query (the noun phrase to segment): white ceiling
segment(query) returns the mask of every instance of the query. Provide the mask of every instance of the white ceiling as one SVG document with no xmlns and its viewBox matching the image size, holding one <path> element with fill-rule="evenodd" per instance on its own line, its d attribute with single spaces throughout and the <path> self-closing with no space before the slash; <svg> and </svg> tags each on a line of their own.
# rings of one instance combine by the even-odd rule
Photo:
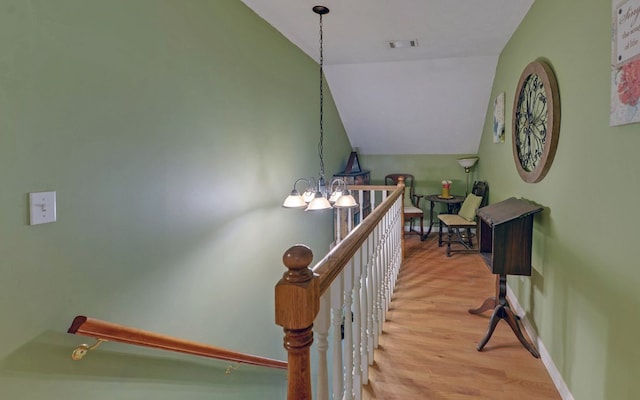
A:
<svg viewBox="0 0 640 400">
<path fill-rule="evenodd" d="M 351 143 L 362 154 L 474 154 L 478 150 L 499 54 L 535 0 L 326 0 L 321 2 L 308 0 L 241 0 L 250 8 L 316 61 L 319 61 L 319 16 L 312 11 L 312 7 L 319 4 L 327 6 L 331 12 L 323 17 L 324 57 L 325 75 Z M 390 49 L 388 41 L 405 39 L 418 41 L 419 47 Z"/>
</svg>

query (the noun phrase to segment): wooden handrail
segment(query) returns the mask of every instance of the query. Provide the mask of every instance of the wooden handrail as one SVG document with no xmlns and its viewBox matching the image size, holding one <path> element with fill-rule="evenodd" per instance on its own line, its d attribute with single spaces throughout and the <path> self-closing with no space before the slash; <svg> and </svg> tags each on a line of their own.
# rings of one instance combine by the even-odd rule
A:
<svg viewBox="0 0 640 400">
<path fill-rule="evenodd" d="M 95 338 L 100 341 L 110 341 L 130 344 L 212 358 L 247 364 L 282 369 L 287 369 L 288 363 L 283 361 L 242 353 L 182 339 L 129 327 L 83 316 L 76 316 L 68 330 L 68 333 L 81 335 Z"/>
<path fill-rule="evenodd" d="M 370 190 L 377 191 L 393 191 L 397 189 L 397 186 L 391 185 L 347 185 L 347 189 L 350 190 L 359 190 L 372 191 Z"/>
</svg>

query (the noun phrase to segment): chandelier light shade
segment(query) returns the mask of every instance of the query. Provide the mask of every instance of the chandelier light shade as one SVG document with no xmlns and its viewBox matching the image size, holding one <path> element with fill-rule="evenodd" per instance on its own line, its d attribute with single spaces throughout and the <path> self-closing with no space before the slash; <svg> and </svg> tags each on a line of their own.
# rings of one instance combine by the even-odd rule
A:
<svg viewBox="0 0 640 400">
<path fill-rule="evenodd" d="M 339 208 L 350 208 L 355 207 L 358 205 L 354 197 L 352 196 L 347 188 L 347 185 L 345 181 L 339 178 L 334 178 L 331 183 L 329 188 L 332 192 L 329 201 L 334 207 Z"/>
<path fill-rule="evenodd" d="M 311 180 L 304 178 L 299 178 L 294 184 L 293 189 L 290 194 L 285 200 L 282 207 L 289 208 L 302 208 L 306 207 L 309 202 L 313 199 L 315 192 L 313 192 L 313 186 Z M 303 195 L 302 196 L 295 186 L 300 182 L 306 182 L 307 186 Z"/>
<path fill-rule="evenodd" d="M 318 5 L 313 7 L 312 11 L 319 15 L 320 39 L 320 56 L 319 60 L 320 72 L 320 137 L 318 147 L 318 152 L 320 163 L 320 173 L 318 179 L 310 178 L 300 178 L 294 183 L 294 187 L 291 193 L 284 201 L 283 207 L 288 208 L 304 208 L 309 211 L 329 209 L 333 207 L 344 208 L 353 207 L 357 206 L 355 199 L 350 195 L 345 182 L 340 179 L 334 179 L 331 184 L 327 187 L 325 180 L 325 174 L 323 152 L 323 139 L 324 135 L 323 124 L 323 104 L 324 100 L 323 91 L 324 82 L 323 65 L 323 32 L 322 17 L 329 13 L 329 8 Z M 307 182 L 307 188 L 301 196 L 295 186 L 302 181 Z M 337 186 L 336 190 L 333 190 L 335 183 Z"/>
<path fill-rule="evenodd" d="M 306 203 L 303 198 L 298 192 L 294 190 L 285 200 L 283 204 L 283 207 L 288 208 L 302 208 L 306 206 Z"/>
<path fill-rule="evenodd" d="M 314 211 L 328 209 L 332 208 L 332 207 L 328 199 L 319 191 L 317 191 L 315 196 L 313 200 L 310 202 L 305 210 L 308 211 Z"/>
<path fill-rule="evenodd" d="M 334 204 L 334 207 L 339 208 L 352 208 L 358 206 L 358 205 L 354 197 L 352 196 L 348 190 L 344 190 L 342 194 L 337 200 Z"/>
</svg>

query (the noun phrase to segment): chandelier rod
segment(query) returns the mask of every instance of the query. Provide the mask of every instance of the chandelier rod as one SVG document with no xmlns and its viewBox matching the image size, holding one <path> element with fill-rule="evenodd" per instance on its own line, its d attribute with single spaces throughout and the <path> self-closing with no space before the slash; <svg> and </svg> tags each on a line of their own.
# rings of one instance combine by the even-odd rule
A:
<svg viewBox="0 0 640 400">
<path fill-rule="evenodd" d="M 318 146 L 318 151 L 320 162 L 320 180 L 319 185 L 323 185 L 324 181 L 325 171 L 323 153 L 323 140 L 324 136 L 323 115 L 324 92 L 323 88 L 324 84 L 323 67 L 324 62 L 323 51 L 323 15 L 329 13 L 329 9 L 324 6 L 314 6 L 313 11 L 319 15 L 319 38 L 320 52 L 319 56 L 320 94 L 320 118 L 319 122 L 320 132 L 320 138 Z"/>
</svg>

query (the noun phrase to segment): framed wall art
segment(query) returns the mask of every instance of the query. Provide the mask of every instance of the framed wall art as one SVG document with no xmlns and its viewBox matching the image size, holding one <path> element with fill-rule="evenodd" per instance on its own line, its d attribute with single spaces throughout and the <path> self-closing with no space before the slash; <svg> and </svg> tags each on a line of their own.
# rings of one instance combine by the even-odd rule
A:
<svg viewBox="0 0 640 400">
<path fill-rule="evenodd" d="M 526 183 L 536 183 L 543 179 L 551 167 L 556 151 L 559 139 L 561 111 L 558 85 L 554 71 L 546 61 L 539 59 L 531 62 L 527 65 L 520 76 L 515 95 L 512 122 L 512 142 L 514 158 L 519 175 Z"/>
<path fill-rule="evenodd" d="M 505 109 L 504 107 L 505 95 L 504 91 L 495 98 L 494 102 L 493 125 L 493 143 L 504 143 L 505 139 Z"/>
<path fill-rule="evenodd" d="M 612 0 L 612 53 L 610 125 L 614 126 L 640 122 L 640 0 Z"/>
</svg>

